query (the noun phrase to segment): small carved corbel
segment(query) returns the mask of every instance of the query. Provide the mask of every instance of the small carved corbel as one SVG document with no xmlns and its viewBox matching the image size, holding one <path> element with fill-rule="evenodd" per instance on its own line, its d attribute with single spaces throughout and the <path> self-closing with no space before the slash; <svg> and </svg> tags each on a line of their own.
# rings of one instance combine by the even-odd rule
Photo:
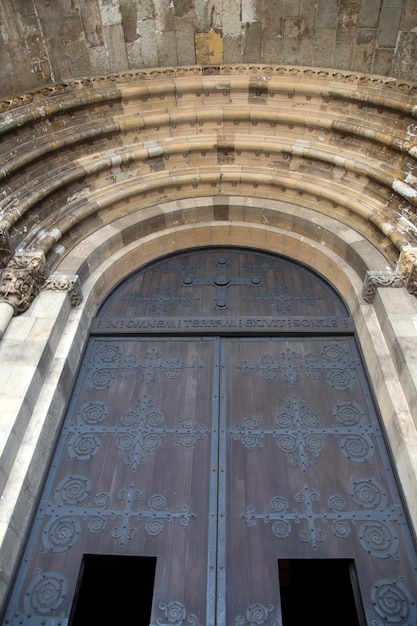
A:
<svg viewBox="0 0 417 626">
<path fill-rule="evenodd" d="M 404 287 L 404 283 L 402 277 L 395 270 L 367 270 L 362 292 L 362 296 L 366 302 L 372 303 L 373 301 L 378 287 Z"/>
<path fill-rule="evenodd" d="M 2 270 L 0 280 L 0 300 L 9 304 L 13 307 L 15 315 L 26 311 L 38 293 L 45 279 L 46 271 L 46 263 L 44 253 L 17 253 L 10 258 L 6 267 Z"/>
<path fill-rule="evenodd" d="M 82 300 L 82 295 L 79 278 L 77 275 L 67 275 L 55 273 L 50 275 L 46 281 L 44 287 L 45 290 L 63 291 L 68 291 L 72 308 L 73 307 L 78 306 Z"/>
<path fill-rule="evenodd" d="M 408 291 L 412 294 L 417 296 L 417 247 L 404 247 L 401 252 L 398 263 L 398 270 Z"/>
<path fill-rule="evenodd" d="M 7 264 L 13 254 L 13 249 L 9 233 L 7 229 L 0 227 L 0 268 L 4 268 Z"/>
</svg>

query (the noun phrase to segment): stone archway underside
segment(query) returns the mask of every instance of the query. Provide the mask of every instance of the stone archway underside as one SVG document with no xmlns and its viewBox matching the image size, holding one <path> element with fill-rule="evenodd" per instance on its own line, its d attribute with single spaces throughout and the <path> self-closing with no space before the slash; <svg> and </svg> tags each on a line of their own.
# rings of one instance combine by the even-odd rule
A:
<svg viewBox="0 0 417 626">
<path fill-rule="evenodd" d="M 416 126 L 415 85 L 386 78 L 299 67 L 260 65 L 162 68 L 73 81 L 0 103 L 0 122 L 3 137 L 0 176 L 0 266 L 4 266 L 0 288 L 0 298 L 11 305 L 15 314 L 26 309 L 44 284 L 48 274 L 59 271 L 63 257 L 85 237 L 126 214 L 138 214 L 163 201 L 199 197 L 216 198 L 210 220 L 230 221 L 229 196 L 279 200 L 293 207 L 295 215 L 301 206 L 335 218 L 359 233 L 381 251 L 392 270 L 398 265 L 400 276 L 410 292 L 416 291 L 417 196 L 415 170 L 415 134 Z M 170 227 L 169 215 L 159 215 L 159 227 Z M 259 215 L 267 229 L 270 219 Z"/>
</svg>

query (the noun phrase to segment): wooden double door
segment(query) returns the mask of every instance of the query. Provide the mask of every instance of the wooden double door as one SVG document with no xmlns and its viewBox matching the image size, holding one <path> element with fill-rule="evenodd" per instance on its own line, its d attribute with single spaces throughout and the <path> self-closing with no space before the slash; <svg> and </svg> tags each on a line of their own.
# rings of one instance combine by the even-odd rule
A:
<svg viewBox="0 0 417 626">
<path fill-rule="evenodd" d="M 354 335 L 342 315 L 283 315 L 231 317 L 215 315 L 229 294 L 222 290 L 209 316 L 104 316 L 95 323 L 82 364 L 4 624 L 44 624 L 48 626 L 91 623 L 95 616 L 114 613 L 107 623 L 214 626 L 292 626 L 300 621 L 292 617 L 294 602 L 284 611 L 289 589 L 311 620 L 323 623 L 416 626 L 417 556 Z M 99 592 L 79 602 L 86 566 L 96 555 L 105 558 L 102 571 L 99 563 L 91 576 L 99 580 Z M 137 561 L 139 574 L 133 582 L 128 559 Z M 213 253 L 214 265 L 231 253 Z M 348 616 L 348 593 L 353 597 L 353 616 Z M 167 294 L 159 288 L 157 303 L 166 302 Z M 123 617 L 126 606 L 132 606 L 128 618 Z"/>
</svg>

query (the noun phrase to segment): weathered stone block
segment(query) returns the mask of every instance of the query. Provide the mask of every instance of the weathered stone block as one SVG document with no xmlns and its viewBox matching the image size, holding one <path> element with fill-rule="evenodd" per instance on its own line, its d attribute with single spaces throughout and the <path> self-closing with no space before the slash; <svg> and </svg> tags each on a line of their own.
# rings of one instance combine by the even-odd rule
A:
<svg viewBox="0 0 417 626">
<path fill-rule="evenodd" d="M 388 6 L 383 4 L 380 15 L 378 33 L 377 41 L 379 46 L 384 47 L 390 47 L 394 48 L 396 44 L 398 32 L 402 11 L 402 7 L 397 5 L 395 6 Z"/>
<path fill-rule="evenodd" d="M 137 38 L 137 4 L 128 0 L 120 0 L 120 10 L 122 18 L 123 29 L 126 43 L 130 43 L 134 42 Z"/>
<path fill-rule="evenodd" d="M 98 0 L 98 5 L 101 15 L 101 19 L 103 26 L 110 26 L 122 23 L 122 16 L 120 11 L 120 7 L 119 0 Z"/>
<path fill-rule="evenodd" d="M 260 58 L 261 54 L 261 42 L 262 22 L 253 22 L 248 24 L 245 33 L 243 41 L 243 62 L 256 62 Z"/>
<path fill-rule="evenodd" d="M 417 82 L 417 32 L 402 32 L 399 36 L 392 66 L 393 71 L 395 75 L 404 78 L 408 77 Z"/>
<path fill-rule="evenodd" d="M 338 0 L 319 0 L 318 8 L 317 23 L 317 29 L 335 29 L 337 25 L 338 15 Z"/>
<path fill-rule="evenodd" d="M 325 67 L 327 66 L 333 57 L 336 43 L 335 38 L 336 30 L 322 30 L 318 31 L 315 39 L 314 52 L 314 65 Z"/>
<path fill-rule="evenodd" d="M 242 29 L 240 7 L 240 3 L 233 0 L 223 0 L 222 30 L 223 36 L 231 36 L 236 37 L 242 35 Z"/>
<path fill-rule="evenodd" d="M 121 23 L 108 26 L 104 26 L 104 34 L 108 55 L 108 69 L 113 72 L 116 71 L 120 71 L 128 69 L 128 62 L 123 30 Z"/>
<path fill-rule="evenodd" d="M 196 54 L 194 42 L 194 26 L 191 18 L 175 19 L 176 48 L 177 50 L 177 61 L 179 65 L 192 65 L 196 63 Z"/>
<path fill-rule="evenodd" d="M 138 29 L 141 45 L 141 53 L 144 65 L 150 67 L 154 67 L 158 65 L 158 58 L 157 43 L 155 31 L 155 24 L 153 20 L 145 19 L 138 22 Z"/>
</svg>

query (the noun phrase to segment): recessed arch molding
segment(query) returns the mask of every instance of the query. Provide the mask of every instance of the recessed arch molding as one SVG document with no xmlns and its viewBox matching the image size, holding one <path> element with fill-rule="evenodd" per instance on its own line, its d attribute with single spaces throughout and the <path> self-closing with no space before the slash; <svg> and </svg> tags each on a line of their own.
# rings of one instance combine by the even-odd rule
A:
<svg viewBox="0 0 417 626">
<path fill-rule="evenodd" d="M 84 239 L 128 214 L 138 225 L 138 233 L 171 227 L 177 217 L 161 210 L 157 221 L 142 219 L 148 209 L 174 200 L 179 202 L 206 197 L 212 215 L 206 216 L 200 202 L 201 219 L 231 221 L 229 197 L 277 201 L 291 207 L 295 216 L 301 207 L 335 219 L 364 237 L 385 257 L 385 266 L 363 268 L 364 292 L 370 300 L 377 286 L 405 286 L 410 293 L 417 293 L 417 228 L 416 123 L 415 84 L 390 78 L 295 66 L 225 65 L 157 68 L 69 81 L 0 102 L 0 130 L 2 137 L 0 176 L 0 301 L 15 315 L 25 311 L 43 288 L 69 289 L 74 305 L 79 301 L 82 278 L 63 278 L 62 265 L 69 252 Z M 257 218 L 267 230 L 274 211 L 269 208 L 267 219 L 260 209 Z"/>
</svg>

